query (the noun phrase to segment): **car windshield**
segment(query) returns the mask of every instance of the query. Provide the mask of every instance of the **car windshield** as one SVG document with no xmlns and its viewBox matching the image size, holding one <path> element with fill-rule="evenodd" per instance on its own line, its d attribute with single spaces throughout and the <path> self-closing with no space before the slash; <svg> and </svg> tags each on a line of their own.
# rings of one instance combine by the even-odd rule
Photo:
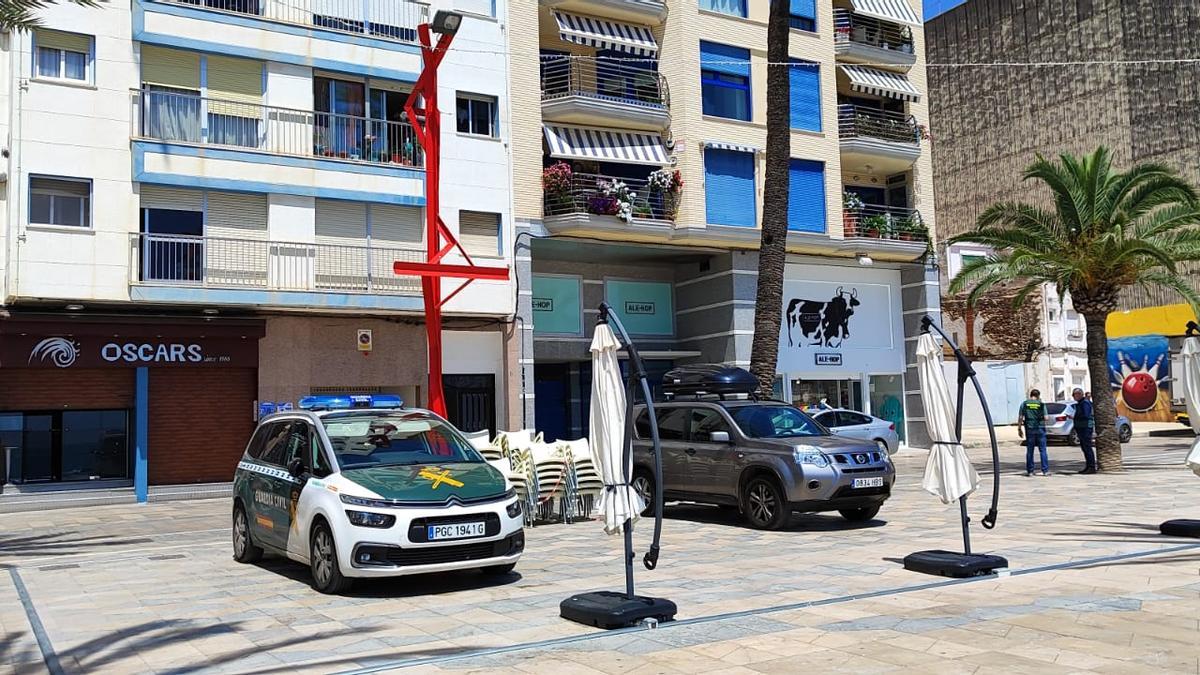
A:
<svg viewBox="0 0 1200 675">
<path fill-rule="evenodd" d="M 757 405 L 748 405 L 728 409 L 729 413 L 744 435 L 753 438 L 784 438 L 822 436 L 827 434 L 826 430 L 810 417 L 793 407 L 782 405 L 771 406 Z"/>
<path fill-rule="evenodd" d="M 322 421 L 341 469 L 381 466 L 401 466 L 433 463 L 484 462 L 484 458 L 449 424 L 423 413 L 385 412 L 359 413 L 324 415 Z"/>
</svg>

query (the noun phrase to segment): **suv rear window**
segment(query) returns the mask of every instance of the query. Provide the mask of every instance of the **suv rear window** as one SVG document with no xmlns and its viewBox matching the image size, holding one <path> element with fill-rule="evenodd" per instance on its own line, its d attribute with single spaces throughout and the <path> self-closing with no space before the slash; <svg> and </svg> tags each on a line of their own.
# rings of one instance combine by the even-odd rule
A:
<svg viewBox="0 0 1200 675">
<path fill-rule="evenodd" d="M 1066 408 L 1066 404 L 1062 403 L 1052 403 L 1045 403 L 1046 413 L 1049 415 L 1060 415 Z"/>
<path fill-rule="evenodd" d="M 784 438 L 821 436 L 825 434 L 820 425 L 803 413 L 793 407 L 782 405 L 769 406 L 761 405 L 747 405 L 727 409 L 733 419 L 744 435 L 753 438 Z"/>
</svg>

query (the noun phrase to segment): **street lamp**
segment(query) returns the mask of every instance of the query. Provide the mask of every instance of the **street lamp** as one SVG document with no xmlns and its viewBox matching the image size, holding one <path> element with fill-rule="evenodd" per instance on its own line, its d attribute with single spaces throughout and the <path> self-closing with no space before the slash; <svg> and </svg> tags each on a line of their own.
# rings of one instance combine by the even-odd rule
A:
<svg viewBox="0 0 1200 675">
<path fill-rule="evenodd" d="M 430 29 L 434 32 L 443 35 L 455 35 L 461 26 L 463 15 L 459 13 L 443 10 L 438 10 L 435 14 L 430 26 Z"/>
</svg>

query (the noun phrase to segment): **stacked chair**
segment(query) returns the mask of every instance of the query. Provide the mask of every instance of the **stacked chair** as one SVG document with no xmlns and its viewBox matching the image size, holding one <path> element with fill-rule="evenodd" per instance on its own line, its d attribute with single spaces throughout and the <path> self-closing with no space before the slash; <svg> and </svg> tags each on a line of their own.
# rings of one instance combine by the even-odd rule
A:
<svg viewBox="0 0 1200 675">
<path fill-rule="evenodd" d="M 581 517 L 590 517 L 596 506 L 598 498 L 603 490 L 603 481 L 596 466 L 587 438 L 559 442 L 558 444 L 568 458 L 571 475 L 570 486 L 570 500 L 573 511 Z"/>
<path fill-rule="evenodd" d="M 538 515 L 541 520 L 550 520 L 557 511 L 563 520 L 569 523 L 573 515 L 570 511 L 570 485 L 571 473 L 568 458 L 559 446 L 541 442 L 531 445 L 530 454 L 538 488 Z"/>
<path fill-rule="evenodd" d="M 483 456 L 487 462 L 500 471 L 516 491 L 523 504 L 524 524 L 531 525 L 533 521 L 533 511 L 535 507 L 536 488 L 531 490 L 528 462 L 523 460 L 519 450 L 515 459 L 506 452 L 504 444 L 500 440 L 504 432 L 495 441 L 489 440 L 489 433 L 487 429 L 476 432 L 464 432 L 467 439 Z"/>
</svg>

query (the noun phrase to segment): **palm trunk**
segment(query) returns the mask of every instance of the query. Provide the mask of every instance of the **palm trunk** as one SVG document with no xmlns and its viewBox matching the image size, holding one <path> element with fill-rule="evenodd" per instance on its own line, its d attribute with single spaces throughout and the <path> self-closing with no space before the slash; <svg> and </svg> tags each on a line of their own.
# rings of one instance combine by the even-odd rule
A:
<svg viewBox="0 0 1200 675">
<path fill-rule="evenodd" d="M 1087 356 L 1093 399 L 1096 429 L 1095 438 L 1095 445 L 1098 467 L 1101 472 L 1123 472 L 1122 451 L 1116 427 L 1116 409 L 1112 386 L 1110 384 L 1106 324 L 1107 312 L 1085 313 L 1087 340 Z"/>
<path fill-rule="evenodd" d="M 788 68 L 770 64 L 767 69 L 767 122 L 766 159 L 754 331 L 751 353 L 751 370 L 759 382 L 760 394 L 771 396 L 778 361 L 778 346 L 783 307 L 783 287 L 786 250 L 790 145 L 790 97 Z M 771 0 L 767 40 L 767 60 L 771 64 L 788 64 L 789 22 L 790 6 L 788 0 Z"/>
</svg>

